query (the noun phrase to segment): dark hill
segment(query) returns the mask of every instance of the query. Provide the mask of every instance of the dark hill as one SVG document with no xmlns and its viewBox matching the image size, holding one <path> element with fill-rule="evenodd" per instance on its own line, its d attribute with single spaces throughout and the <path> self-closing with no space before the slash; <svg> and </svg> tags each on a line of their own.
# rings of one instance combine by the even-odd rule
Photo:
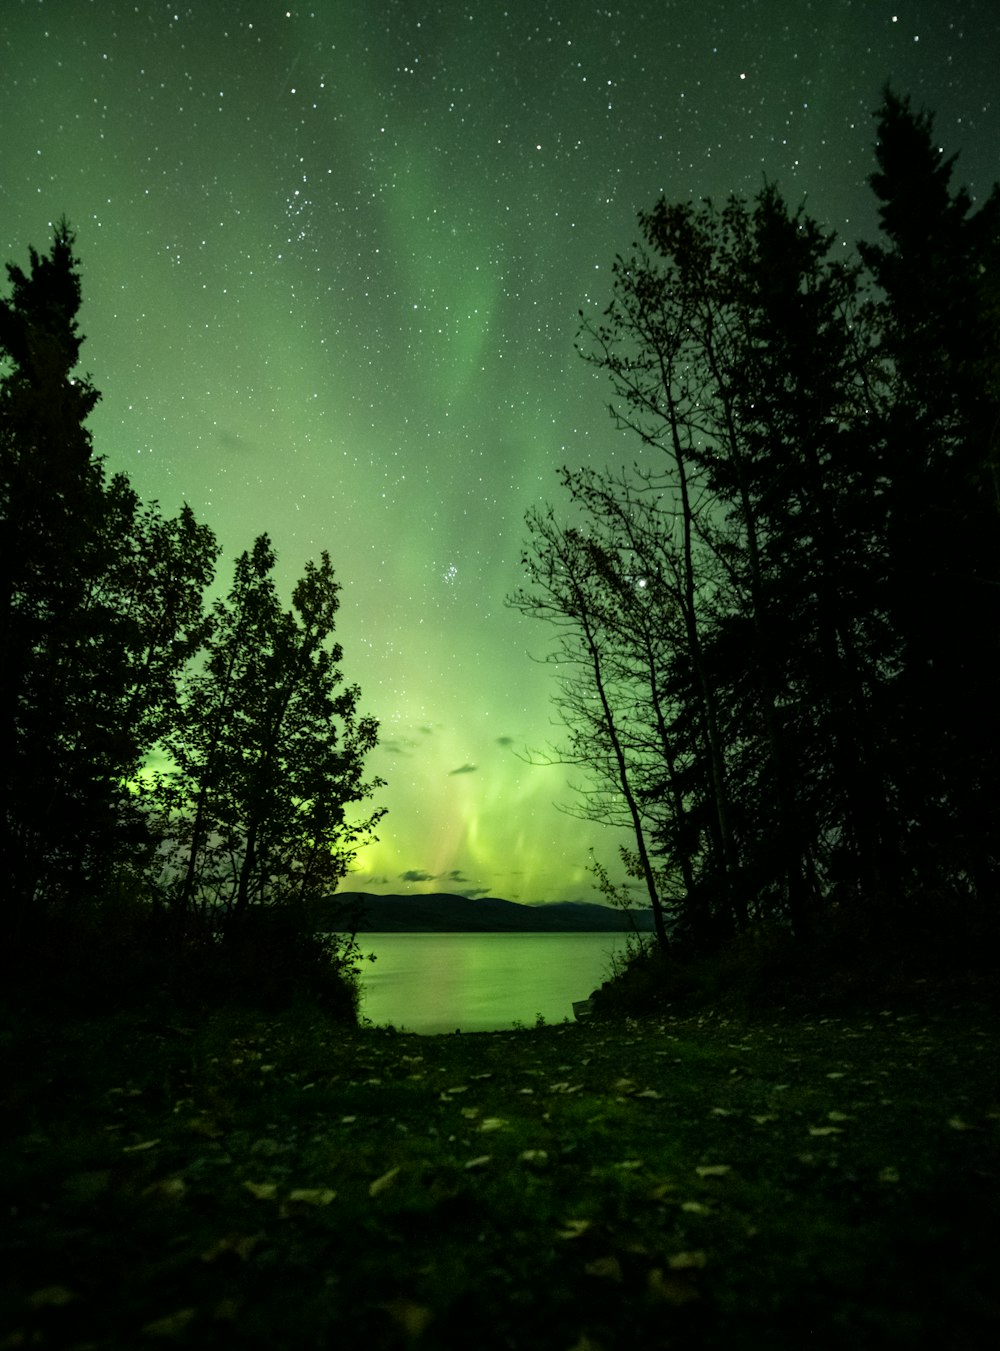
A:
<svg viewBox="0 0 1000 1351">
<path fill-rule="evenodd" d="M 618 910 L 592 903 L 568 902 L 527 905 L 496 898 L 469 898 L 452 894 L 406 895 L 379 895 L 360 892 L 340 892 L 316 909 L 316 927 L 371 933 L 378 932 L 621 932 L 633 928 L 630 918 Z M 644 933 L 652 929 L 651 911 L 637 910 L 633 912 L 634 926 Z M 356 907 L 359 919 L 350 922 Z"/>
</svg>

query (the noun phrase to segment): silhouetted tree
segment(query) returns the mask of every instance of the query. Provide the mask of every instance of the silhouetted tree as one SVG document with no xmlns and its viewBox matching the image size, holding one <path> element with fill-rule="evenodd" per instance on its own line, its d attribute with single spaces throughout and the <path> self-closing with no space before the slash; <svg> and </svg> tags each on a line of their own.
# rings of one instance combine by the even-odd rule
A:
<svg viewBox="0 0 1000 1351">
<path fill-rule="evenodd" d="M 848 321 L 855 305 L 856 275 L 828 258 L 832 241 L 800 212 L 790 214 L 773 186 L 764 188 L 751 208 L 735 198 L 724 207 L 660 204 L 640 218 L 646 242 L 628 259 L 616 260 L 613 299 L 600 323 L 585 326 L 588 359 L 609 373 L 615 391 L 614 418 L 665 458 L 663 490 L 674 500 L 685 575 L 686 659 L 700 686 L 725 876 L 754 874 L 760 887 L 770 873 L 798 930 L 805 929 L 816 886 L 816 859 L 830 824 L 875 866 L 872 764 L 862 770 L 858 718 L 848 729 L 845 707 L 863 704 L 858 603 L 852 588 L 870 524 L 850 503 L 859 471 L 855 427 L 864 387 L 857 370 L 859 352 Z M 737 862 L 731 797 L 742 781 L 744 823 L 756 822 L 752 857 L 746 828 Z M 721 743 L 719 701 L 725 691 L 731 727 L 736 701 L 743 702 L 742 729 L 725 749 Z M 729 613 L 717 609 L 719 567 L 728 578 Z M 739 668 L 717 660 L 726 647 L 740 658 Z"/>
<path fill-rule="evenodd" d="M 555 648 L 548 658 L 559 670 L 556 704 L 567 730 L 566 742 L 555 754 L 558 761 L 586 769 L 589 786 L 582 788 L 585 817 L 608 824 L 628 826 L 635 842 L 636 870 L 645 887 L 652 908 L 657 941 L 664 950 L 669 944 L 664 906 L 647 842 L 650 821 L 639 798 L 639 784 L 650 749 L 631 734 L 633 728 L 644 734 L 648 721 L 645 708 L 642 676 L 622 665 L 620 644 L 613 615 L 618 603 L 617 586 L 608 558 L 593 541 L 574 529 L 559 526 L 551 512 L 528 514 L 530 542 L 522 560 L 529 583 L 509 597 L 510 606 L 552 624 L 557 636 Z"/>
<path fill-rule="evenodd" d="M 697 528 L 705 529 L 690 494 L 671 492 L 670 479 L 635 468 L 631 475 L 589 470 L 561 471 L 572 500 L 586 512 L 583 532 L 588 559 L 607 596 L 604 613 L 614 665 L 633 694 L 634 705 L 622 720 L 627 743 L 642 752 L 632 776 L 656 851 L 683 887 L 668 905 L 675 928 L 700 939 L 745 928 L 747 917 L 743 895 L 732 883 L 738 861 L 716 692 L 705 662 L 704 630 L 723 576 L 709 553 L 699 547 L 700 567 L 695 567 Z"/>
<path fill-rule="evenodd" d="M 611 378 L 613 421 L 640 441 L 642 462 L 620 476 L 563 470 L 577 526 L 533 514 L 530 579 L 543 600 L 520 597 L 519 608 L 557 623 L 560 654 L 598 642 L 602 668 L 556 696 L 574 747 L 619 747 L 628 771 L 618 802 L 640 817 L 651 871 L 658 853 L 684 876 L 682 914 L 692 931 L 710 916 L 739 929 L 751 918 L 786 918 L 801 937 L 825 903 L 900 894 L 917 883 L 994 888 L 1000 860 L 1000 706 L 994 695 L 1000 643 L 1000 532 L 997 521 L 1000 354 L 1000 192 L 973 215 L 968 194 L 949 190 L 951 166 L 932 143 L 930 120 L 889 93 L 879 114 L 877 190 L 886 242 L 861 246 L 862 264 L 836 258 L 833 237 L 768 185 L 750 202 L 659 204 L 639 217 L 644 241 L 614 263 L 612 298 L 600 321 L 583 323 L 583 356 Z M 585 582 L 569 592 L 562 572 L 540 564 L 542 543 L 572 540 L 573 569 Z M 600 816 L 615 819 L 614 777 L 593 752 L 577 756 L 601 781 Z M 865 264 L 882 292 L 873 301 Z"/>
<path fill-rule="evenodd" d="M 2 717 L 3 863 L 15 915 L 33 900 L 66 795 L 62 742 L 74 692 L 71 679 L 74 658 L 89 638 L 79 616 L 93 567 L 92 542 L 101 523 L 103 500 L 99 468 L 93 460 L 85 419 L 99 398 L 88 379 L 71 377 L 81 346 L 76 320 L 81 294 L 71 231 L 61 223 L 47 258 L 32 249 L 29 273 L 8 263 L 11 299 L 0 302 L 0 453 L 2 460 L 0 496 L 0 694 Z"/>
<path fill-rule="evenodd" d="M 74 374 L 82 341 L 77 325 L 81 288 L 71 232 L 63 221 L 46 257 L 32 249 L 29 273 L 9 264 L 11 299 L 0 302 L 0 777 L 2 851 L 11 925 L 18 925 L 34 907 L 91 892 L 146 834 L 128 788 L 155 737 L 171 715 L 174 677 L 200 640 L 201 593 L 213 570 L 214 540 L 186 509 L 175 522 L 163 521 L 155 505 L 143 508 L 124 475 L 107 480 L 84 422 L 99 397 L 88 378 Z"/>
<path fill-rule="evenodd" d="M 292 594 L 292 610 L 282 610 L 273 580 L 274 552 L 266 534 L 236 561 L 229 598 L 215 604 L 203 668 L 190 671 L 183 681 L 180 719 L 163 740 L 174 764 L 161 775 L 158 797 L 168 811 L 167 831 L 175 842 L 173 902 L 181 911 L 195 905 L 240 917 L 250 906 L 298 904 L 333 891 L 344 873 L 357 843 L 367 838 L 383 812 L 378 809 L 357 820 L 352 813 L 383 781 L 363 779 L 363 760 L 377 742 L 377 723 L 357 712 L 359 689 L 342 684 L 340 644 L 332 642 L 339 590 L 326 552 L 318 565 L 310 562 Z"/>
<path fill-rule="evenodd" d="M 946 158 L 935 140 L 931 115 L 913 110 L 909 100 L 887 91 L 878 114 L 877 169 L 870 180 L 880 204 L 881 241 L 858 246 L 881 292 L 870 315 L 883 361 L 883 384 L 872 439 L 884 492 L 886 569 L 885 612 L 900 645 L 891 708 L 887 710 L 903 824 L 903 847 L 924 882 L 956 881 L 963 873 L 984 896 L 995 890 L 1000 854 L 1000 707 L 995 695 L 1000 657 L 1000 528 L 997 485 L 1000 417 L 1000 191 L 996 186 L 977 212 L 966 189 L 951 186 L 956 157 Z"/>
</svg>

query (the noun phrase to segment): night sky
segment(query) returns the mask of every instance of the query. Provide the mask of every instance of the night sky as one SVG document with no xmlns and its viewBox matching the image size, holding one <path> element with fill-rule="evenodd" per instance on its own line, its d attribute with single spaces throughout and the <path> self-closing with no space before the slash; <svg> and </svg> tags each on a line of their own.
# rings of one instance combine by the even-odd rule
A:
<svg viewBox="0 0 1000 1351">
<path fill-rule="evenodd" d="M 766 175 L 838 233 L 845 249 L 874 232 L 871 115 L 886 81 L 936 112 L 940 144 L 962 153 L 957 176 L 981 199 L 1000 174 L 1000 9 L 994 0 L 671 0 L 631 6 L 576 0 L 313 0 L 312 5 L 234 1 L 2 0 L 0 4 L 0 258 L 26 265 L 29 242 L 44 250 L 62 213 L 76 230 L 84 287 L 84 366 L 104 395 L 90 422 L 97 452 L 172 515 L 187 500 L 223 543 L 222 581 L 234 556 L 268 530 L 279 553 L 279 579 L 286 598 L 306 559 L 328 548 L 343 587 L 340 626 L 345 673 L 383 729 L 369 767 L 388 781 L 380 842 L 360 853 L 350 888 L 487 893 L 525 901 L 594 899 L 587 849 L 613 862 L 616 835 L 557 810 L 572 799 L 563 769 L 527 766 L 522 756 L 559 736 L 552 717 L 546 631 L 504 607 L 518 582 L 525 510 L 559 498 L 558 466 L 631 462 L 638 448 L 610 425 L 607 384 L 574 354 L 579 309 L 595 315 L 608 299 L 612 259 L 636 237 L 635 214 L 656 201 L 756 192 Z"/>
</svg>

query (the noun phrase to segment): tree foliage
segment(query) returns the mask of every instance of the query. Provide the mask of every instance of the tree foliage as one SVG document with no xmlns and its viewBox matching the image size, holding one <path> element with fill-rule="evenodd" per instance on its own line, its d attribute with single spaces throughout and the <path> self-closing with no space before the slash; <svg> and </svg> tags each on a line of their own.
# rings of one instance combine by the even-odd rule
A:
<svg viewBox="0 0 1000 1351">
<path fill-rule="evenodd" d="M 82 296 L 71 231 L 64 222 L 57 229 L 49 256 L 32 251 L 30 274 L 10 264 L 11 298 L 0 303 L 0 456 L 0 554 L 2 758 L 3 852 L 13 909 L 18 915 L 58 897 L 92 891 L 146 835 L 133 810 L 128 786 L 171 710 L 174 678 L 201 641 L 202 591 L 212 575 L 216 547 L 211 532 L 186 507 L 175 520 L 164 519 L 155 503 L 143 506 L 124 475 L 107 476 L 84 423 L 98 396 L 89 379 L 73 374 L 81 343 L 76 318 Z"/>
<path fill-rule="evenodd" d="M 239 915 L 250 906 L 301 903 L 333 891 L 345 872 L 356 841 L 366 836 L 383 813 L 375 812 L 363 821 L 349 819 L 348 808 L 367 798 L 382 781 L 363 781 L 363 758 L 375 745 L 378 725 L 369 717 L 358 717 L 358 688 L 342 685 L 340 645 L 332 642 L 339 590 L 326 552 L 318 565 L 310 562 L 293 592 L 291 611 L 282 609 L 272 574 L 276 557 L 266 534 L 237 559 L 228 599 L 215 603 L 203 666 L 188 672 L 182 686 L 179 717 L 165 739 L 174 765 L 161 778 L 160 796 L 167 807 L 167 831 L 174 841 L 177 875 L 170 892 L 181 909 L 206 904 Z"/>
<path fill-rule="evenodd" d="M 642 240 L 615 262 L 611 301 L 600 320 L 582 322 L 581 355 L 610 379 L 613 422 L 639 442 L 636 463 L 628 471 L 563 470 L 573 512 L 564 525 L 551 512 L 530 515 L 525 584 L 512 599 L 517 607 L 555 624 L 562 683 L 556 700 L 567 729 L 566 758 L 589 771 L 588 805 L 597 818 L 620 824 L 624 803 L 638 848 L 633 869 L 680 934 L 713 945 L 756 922 L 779 920 L 803 938 L 830 904 L 935 886 L 986 897 L 1000 868 L 997 700 L 994 692 L 1000 636 L 1000 533 L 997 528 L 998 316 L 994 267 L 1000 235 L 1000 192 L 974 213 L 969 196 L 949 185 L 953 164 L 934 145 L 931 119 L 888 91 L 878 114 L 876 190 L 884 237 L 851 260 L 803 209 L 791 210 L 770 183 L 750 202 L 658 204 L 639 218 Z"/>
<path fill-rule="evenodd" d="M 173 519 L 139 498 L 124 474 L 108 476 L 85 423 L 99 396 L 88 377 L 79 375 L 81 286 L 73 233 L 61 222 L 47 256 L 31 250 L 29 270 L 9 264 L 10 297 L 0 301 L 0 834 L 10 933 L 37 931 L 41 916 L 104 898 L 122 885 L 183 912 L 207 898 L 236 913 L 260 905 L 283 906 L 334 888 L 380 811 L 356 820 L 350 813 L 381 784 L 363 777 L 363 759 L 376 743 L 377 723 L 358 712 L 359 690 L 341 680 L 341 648 L 332 641 L 339 591 L 328 555 L 309 565 L 293 591 L 291 611 L 282 609 L 272 575 L 276 557 L 266 535 L 237 561 L 231 594 L 205 611 L 219 550 L 213 534 L 185 505 Z"/>
</svg>

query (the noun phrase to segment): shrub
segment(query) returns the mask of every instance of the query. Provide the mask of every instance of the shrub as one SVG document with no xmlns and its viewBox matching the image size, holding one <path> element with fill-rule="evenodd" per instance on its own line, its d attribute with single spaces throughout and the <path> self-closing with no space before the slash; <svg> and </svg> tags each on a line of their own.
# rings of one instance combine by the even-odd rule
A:
<svg viewBox="0 0 1000 1351">
<path fill-rule="evenodd" d="M 100 901 L 65 904 L 38 911 L 12 940 L 5 954 L 4 984 L 19 1002 L 39 1008 L 98 1014 L 148 1001 L 158 995 L 169 977 L 175 983 L 180 972 L 176 953 L 200 941 L 194 933 L 179 934 L 166 918 L 132 896 L 118 892 Z"/>
<path fill-rule="evenodd" d="M 56 908 L 37 915 L 3 951 L 1 975 L 9 1002 L 44 1010 L 99 1014 L 154 1004 L 201 1006 L 232 1004 L 274 1012 L 302 999 L 317 1003 L 329 1017 L 354 1026 L 358 1022 L 360 952 L 351 936 L 315 934 L 302 912 L 286 909 L 254 910 L 221 929 L 202 915 L 152 904 L 126 887 L 113 890 L 97 901 Z"/>
<path fill-rule="evenodd" d="M 320 1004 L 326 1013 L 340 1021 L 357 1024 L 360 995 L 358 969 L 362 956 L 352 935 L 315 933 L 302 910 L 290 907 L 251 909 L 239 916 L 232 916 L 224 928 L 219 949 L 218 973 L 226 1000 L 271 1011 L 287 1006 L 298 997 L 308 999 Z"/>
<path fill-rule="evenodd" d="M 892 996 L 898 999 L 942 989 L 967 989 L 972 983 L 983 996 L 995 985 L 995 965 L 1000 939 L 997 911 L 955 894 L 925 889 L 906 895 L 855 897 L 818 912 L 810 939 L 800 942 L 782 925 L 755 926 L 708 955 L 677 945 L 669 956 L 654 949 L 631 954 L 615 968 L 612 980 L 593 996 L 594 1014 L 639 1016 L 711 1003 L 749 1014 L 776 1008 L 857 1007 Z"/>
</svg>

